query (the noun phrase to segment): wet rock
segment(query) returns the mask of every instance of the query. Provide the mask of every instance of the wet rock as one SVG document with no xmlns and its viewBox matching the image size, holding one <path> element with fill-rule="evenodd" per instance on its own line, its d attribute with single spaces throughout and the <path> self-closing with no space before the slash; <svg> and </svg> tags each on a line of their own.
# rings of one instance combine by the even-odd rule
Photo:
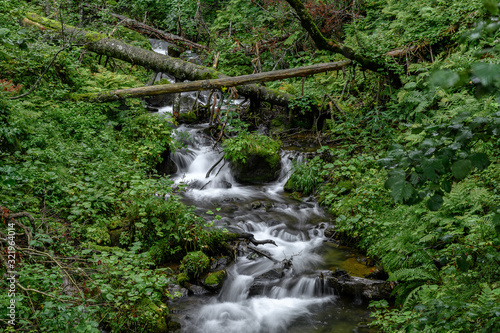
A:
<svg viewBox="0 0 500 333">
<path fill-rule="evenodd" d="M 218 180 L 215 185 L 216 185 L 216 188 L 224 189 L 228 189 L 232 188 L 232 184 L 230 182 L 223 180 Z"/>
<path fill-rule="evenodd" d="M 204 295 L 209 293 L 209 291 L 203 287 L 196 285 L 188 283 L 185 283 L 185 287 L 189 290 L 189 295 Z"/>
<path fill-rule="evenodd" d="M 266 157 L 253 154 L 248 154 L 246 157 L 246 164 L 230 162 L 231 171 L 234 177 L 239 181 L 243 183 L 252 184 L 261 184 L 269 182 L 277 179 L 280 173 L 281 167 L 281 163 L 276 163 L 275 165 L 271 165 L 267 160 L 266 162 Z"/>
<path fill-rule="evenodd" d="M 181 324 L 178 322 L 174 320 L 169 317 L 169 321 L 167 323 L 168 328 L 168 332 L 180 332 L 181 330 Z"/>
<path fill-rule="evenodd" d="M 327 238 L 332 238 L 336 235 L 335 226 L 328 226 L 324 231 L 324 236 Z"/>
<path fill-rule="evenodd" d="M 190 112 L 179 113 L 177 119 L 180 124 L 191 124 L 197 122 L 197 120 L 198 120 L 196 115 L 195 112 L 192 111 Z"/>
<path fill-rule="evenodd" d="M 176 284 L 172 284 L 168 286 L 167 290 L 171 295 L 181 297 L 187 297 L 189 293 L 189 290 L 180 286 Z"/>
<path fill-rule="evenodd" d="M 336 272 L 328 273 L 327 279 L 329 286 L 333 287 L 338 295 L 347 295 L 357 297 L 361 297 L 368 300 L 385 299 L 389 299 L 393 289 L 393 287 L 390 282 L 379 280 L 374 280 L 350 276 L 345 270 L 337 269 Z"/>
<path fill-rule="evenodd" d="M 279 268 L 275 268 L 256 277 L 253 282 L 249 289 L 249 296 L 262 295 L 268 289 L 274 286 L 279 284 L 281 279 L 284 275 L 283 269 Z"/>
<path fill-rule="evenodd" d="M 220 270 L 220 271 L 209 273 L 205 279 L 203 283 L 205 287 L 213 292 L 217 292 L 222 288 L 224 280 L 227 275 L 226 271 L 224 270 Z"/>
<path fill-rule="evenodd" d="M 272 280 L 272 281 L 281 279 L 283 277 L 284 273 L 282 269 L 278 268 L 275 268 L 271 270 L 260 275 L 256 277 L 256 280 L 268 280 L 266 281 Z"/>
<path fill-rule="evenodd" d="M 150 106 L 156 108 L 162 107 L 168 105 L 172 103 L 173 95 L 171 94 L 163 94 L 161 95 L 157 95 L 145 98 L 145 102 Z"/>
<path fill-rule="evenodd" d="M 176 173 L 178 169 L 176 164 L 171 160 L 170 156 L 171 152 L 169 146 L 161 155 L 162 162 L 159 162 L 155 167 L 155 168 L 160 175 L 168 175 Z"/>
<path fill-rule="evenodd" d="M 213 272 L 224 269 L 232 262 L 232 258 L 227 256 L 225 256 L 223 257 L 217 258 L 212 260 L 210 264 L 209 269 L 212 273 Z"/>
<path fill-rule="evenodd" d="M 253 208 L 254 210 L 257 209 L 261 208 L 263 205 L 261 201 L 255 201 L 251 203 L 252 210 Z"/>
</svg>

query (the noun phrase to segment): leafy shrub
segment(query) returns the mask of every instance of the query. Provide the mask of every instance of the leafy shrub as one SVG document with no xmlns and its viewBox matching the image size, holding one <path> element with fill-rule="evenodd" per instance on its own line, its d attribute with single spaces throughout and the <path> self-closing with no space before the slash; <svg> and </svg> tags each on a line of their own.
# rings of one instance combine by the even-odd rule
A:
<svg viewBox="0 0 500 333">
<path fill-rule="evenodd" d="M 292 173 L 286 185 L 285 184 L 285 189 L 294 191 L 298 191 L 308 195 L 312 194 L 317 188 L 319 184 L 323 183 L 322 170 L 323 162 L 318 158 L 320 157 L 316 157 L 311 160 L 304 163 L 298 163 L 294 164 L 291 171 Z"/>
</svg>

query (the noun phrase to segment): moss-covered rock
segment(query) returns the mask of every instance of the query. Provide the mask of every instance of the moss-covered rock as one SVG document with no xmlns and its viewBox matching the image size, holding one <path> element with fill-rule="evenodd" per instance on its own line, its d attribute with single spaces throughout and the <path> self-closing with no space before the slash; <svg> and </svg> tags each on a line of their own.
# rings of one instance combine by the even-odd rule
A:
<svg viewBox="0 0 500 333">
<path fill-rule="evenodd" d="M 274 180 L 279 176 L 281 168 L 281 158 L 279 152 L 282 143 L 267 136 L 254 133 L 244 133 L 234 138 L 228 139 L 224 143 L 225 158 L 229 160 L 232 173 L 237 180 L 244 183 L 257 184 L 268 182 Z"/>
<path fill-rule="evenodd" d="M 206 271 L 209 266 L 210 260 L 202 251 L 196 251 L 194 252 L 190 252 L 183 258 L 181 263 L 180 270 L 186 273 L 190 277 L 195 279 L 199 277 Z"/>
<path fill-rule="evenodd" d="M 184 287 L 188 284 L 190 279 L 189 278 L 187 274 L 188 273 L 182 272 L 181 273 L 177 275 L 177 282 L 179 285 Z"/>
<path fill-rule="evenodd" d="M 221 289 L 225 278 L 227 274 L 225 270 L 221 270 L 216 272 L 210 273 L 208 275 L 205 279 L 204 282 L 204 286 L 211 290 L 212 290 L 216 291 Z"/>
<path fill-rule="evenodd" d="M 177 119 L 179 123 L 184 123 L 189 124 L 194 123 L 198 120 L 195 112 L 194 111 L 190 111 L 190 112 L 181 113 L 179 114 Z"/>
</svg>

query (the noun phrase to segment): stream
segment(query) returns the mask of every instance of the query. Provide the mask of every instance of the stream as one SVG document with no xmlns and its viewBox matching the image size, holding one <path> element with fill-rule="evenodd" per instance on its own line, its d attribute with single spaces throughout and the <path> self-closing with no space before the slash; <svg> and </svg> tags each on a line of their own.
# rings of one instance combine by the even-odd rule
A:
<svg viewBox="0 0 500 333">
<path fill-rule="evenodd" d="M 221 291 L 217 294 L 203 294 L 180 298 L 172 302 L 170 306 L 174 315 L 181 324 L 183 333 L 223 333 L 340 332 L 367 332 L 366 328 L 358 324 L 368 321 L 369 313 L 360 298 L 350 299 L 336 296 L 333 289 L 324 284 L 321 272 L 338 266 L 354 255 L 350 249 L 340 249 L 327 242 L 323 234 L 322 223 L 331 223 L 332 218 L 326 214 L 312 198 L 298 200 L 291 197 L 282 190 L 294 161 L 300 160 L 304 154 L 298 151 L 282 151 L 282 170 L 278 180 L 262 185 L 240 185 L 233 177 L 227 164 L 220 163 L 214 170 L 209 178 L 205 177 L 207 172 L 222 155 L 221 148 L 215 148 L 212 140 L 202 132 L 209 124 L 180 125 L 176 130 L 178 139 L 184 143 L 184 148 L 177 150 L 171 157 L 179 169 L 172 177 L 176 184 L 184 184 L 186 188 L 182 195 L 184 204 L 196 207 L 196 213 L 220 228 L 233 228 L 253 234 L 257 240 L 272 240 L 278 245 L 268 244 L 258 245 L 258 250 L 265 252 L 274 260 L 256 255 L 251 251 L 240 250 L 235 261 L 227 267 L 227 276 Z M 181 112 L 191 105 L 196 93 L 182 93 Z M 171 104 L 159 108 L 160 113 L 173 111 Z M 152 48 L 158 52 L 164 52 L 160 44 L 156 43 Z M 218 214 L 221 218 L 215 221 L 211 212 Z"/>
</svg>

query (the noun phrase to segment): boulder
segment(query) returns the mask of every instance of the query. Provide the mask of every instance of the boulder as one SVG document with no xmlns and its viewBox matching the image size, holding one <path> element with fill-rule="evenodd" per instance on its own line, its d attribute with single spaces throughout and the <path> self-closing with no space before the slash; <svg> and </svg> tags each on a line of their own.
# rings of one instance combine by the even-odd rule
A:
<svg viewBox="0 0 500 333">
<path fill-rule="evenodd" d="M 160 175 L 168 175 L 176 173 L 178 169 L 176 164 L 171 160 L 170 155 L 171 154 L 170 147 L 166 147 L 168 148 L 161 154 L 161 157 L 162 161 L 158 163 L 155 167 L 155 168 Z"/>
<path fill-rule="evenodd" d="M 346 271 L 338 269 L 334 272 L 329 272 L 325 274 L 329 286 L 334 288 L 337 294 L 342 295 L 347 295 L 357 297 L 361 297 L 367 300 L 387 299 L 391 297 L 393 286 L 390 282 L 382 280 L 374 280 L 363 278 L 350 276 Z"/>
<path fill-rule="evenodd" d="M 209 273 L 205 279 L 204 278 L 203 284 L 206 288 L 213 292 L 218 292 L 222 288 L 224 280 L 227 274 L 225 270 L 220 270 L 220 271 Z"/>
<path fill-rule="evenodd" d="M 263 156 L 252 154 L 248 154 L 246 158 L 246 163 L 238 162 L 239 163 L 231 162 L 230 165 L 231 171 L 234 177 L 240 182 L 250 184 L 260 184 L 272 181 L 278 178 L 281 170 L 281 163 L 276 163 L 273 165 L 267 161 L 265 156 Z"/>
</svg>

